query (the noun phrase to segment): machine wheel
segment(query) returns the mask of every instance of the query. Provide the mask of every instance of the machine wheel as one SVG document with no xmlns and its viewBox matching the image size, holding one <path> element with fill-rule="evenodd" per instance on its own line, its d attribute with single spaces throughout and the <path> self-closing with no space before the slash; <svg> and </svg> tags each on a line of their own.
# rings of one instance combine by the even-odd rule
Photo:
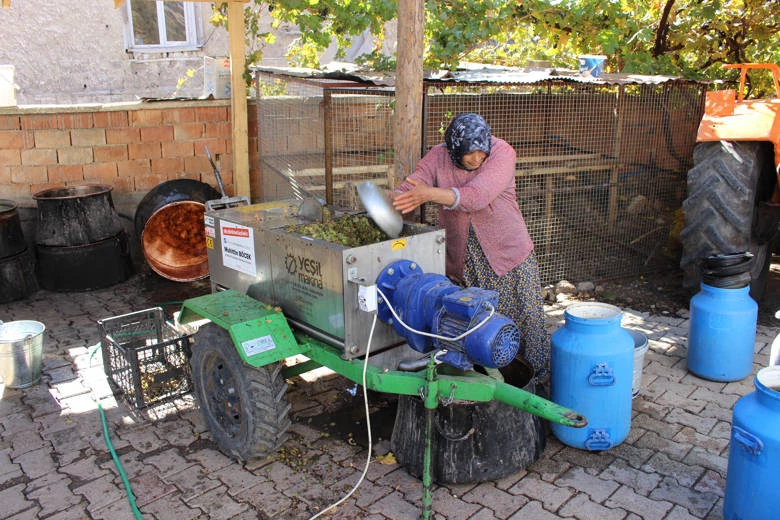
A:
<svg viewBox="0 0 780 520">
<path fill-rule="evenodd" d="M 214 439 L 223 451 L 242 461 L 273 452 L 285 442 L 290 422 L 288 415 L 290 408 L 286 395 L 287 384 L 281 375 L 282 366 L 279 362 L 260 367 L 252 367 L 245 364 L 240 357 L 227 330 L 213 324 L 206 324 L 200 328 L 195 337 L 191 362 L 192 375 L 196 396 L 207 426 Z"/>
<path fill-rule="evenodd" d="M 713 254 L 749 251 L 756 256 L 751 273 L 752 277 L 751 292 L 754 298 L 763 294 L 766 277 L 761 275 L 766 266 L 766 244 L 759 244 L 753 235 L 754 220 L 758 201 L 766 197 L 764 186 L 766 179 L 773 179 L 771 148 L 767 148 L 765 143 L 721 141 L 698 144 L 694 150 L 694 165 L 687 175 L 687 198 L 683 203 L 685 226 L 680 235 L 682 247 L 681 267 L 684 273 L 683 283 L 686 288 L 695 289 L 700 285 L 700 275 L 697 267 L 700 259 Z"/>
</svg>

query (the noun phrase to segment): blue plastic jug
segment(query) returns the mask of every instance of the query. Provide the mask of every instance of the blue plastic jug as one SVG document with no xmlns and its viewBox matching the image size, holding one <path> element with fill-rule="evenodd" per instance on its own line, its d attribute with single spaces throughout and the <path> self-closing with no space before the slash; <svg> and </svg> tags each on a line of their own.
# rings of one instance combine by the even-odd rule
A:
<svg viewBox="0 0 780 520">
<path fill-rule="evenodd" d="M 750 253 L 734 253 L 729 255 L 715 255 L 704 259 L 700 291 L 691 299 L 687 362 L 689 371 L 698 376 L 709 380 L 729 382 L 743 379 L 752 373 L 758 306 L 749 294 L 750 266 L 753 258 Z"/>
<path fill-rule="evenodd" d="M 777 481 L 780 474 L 780 366 L 772 366 L 760 369 L 754 379 L 755 391 L 739 399 L 734 407 L 724 502 L 724 520 L 776 520 L 780 512 L 780 494 L 777 489 Z"/>
<path fill-rule="evenodd" d="M 629 433 L 631 416 L 634 352 L 635 341 L 628 331 L 621 327 L 622 311 L 615 306 L 596 302 L 585 302 L 569 305 L 564 314 L 565 324 L 553 333 L 551 340 L 551 400 L 565 407 L 576 410 L 588 418 L 588 425 L 583 428 L 573 428 L 561 425 L 551 424 L 552 433 L 562 442 L 570 446 L 593 451 L 607 450 L 621 443 Z"/>
</svg>

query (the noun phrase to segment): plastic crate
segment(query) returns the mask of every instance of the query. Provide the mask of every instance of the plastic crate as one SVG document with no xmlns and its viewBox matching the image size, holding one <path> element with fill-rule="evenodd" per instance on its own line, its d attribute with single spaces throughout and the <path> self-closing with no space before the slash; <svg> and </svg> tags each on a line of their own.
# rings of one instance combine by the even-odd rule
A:
<svg viewBox="0 0 780 520">
<path fill-rule="evenodd" d="M 192 390 L 192 385 L 189 362 L 191 355 L 191 334 L 183 334 L 165 320 L 162 308 L 156 307 L 98 321 L 104 369 L 113 387 L 122 392 L 129 403 L 138 409 L 175 398 Z"/>
</svg>

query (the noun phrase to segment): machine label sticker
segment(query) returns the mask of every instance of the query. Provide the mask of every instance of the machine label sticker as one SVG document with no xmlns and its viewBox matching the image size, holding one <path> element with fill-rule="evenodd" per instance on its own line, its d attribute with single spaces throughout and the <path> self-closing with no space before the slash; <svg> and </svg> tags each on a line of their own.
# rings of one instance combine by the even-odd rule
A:
<svg viewBox="0 0 780 520">
<path fill-rule="evenodd" d="M 210 226 L 206 226 L 205 228 L 205 232 L 206 236 L 211 237 L 216 237 L 215 228 Z"/>
<path fill-rule="evenodd" d="M 406 242 L 406 238 L 398 238 L 400 239 L 396 239 L 391 242 L 391 250 L 395 251 L 398 250 L 405 249 L 407 244 Z"/>
<path fill-rule="evenodd" d="M 242 347 L 246 356 L 248 357 L 268 351 L 276 348 L 276 346 L 271 335 L 267 335 L 265 336 L 245 341 L 241 343 Z"/>
<path fill-rule="evenodd" d="M 254 246 L 253 229 L 248 227 L 237 224 L 224 221 L 220 221 L 220 230 L 222 241 L 221 245 L 222 249 L 222 260 L 225 267 L 233 269 L 256 278 L 257 273 Z"/>
<path fill-rule="evenodd" d="M 215 245 L 215 242 L 213 237 L 208 237 L 207 235 L 206 240 L 206 247 L 209 249 L 214 249 Z"/>
<path fill-rule="evenodd" d="M 206 226 L 214 226 L 214 219 L 213 217 L 208 215 L 204 215 L 204 222 Z"/>
</svg>

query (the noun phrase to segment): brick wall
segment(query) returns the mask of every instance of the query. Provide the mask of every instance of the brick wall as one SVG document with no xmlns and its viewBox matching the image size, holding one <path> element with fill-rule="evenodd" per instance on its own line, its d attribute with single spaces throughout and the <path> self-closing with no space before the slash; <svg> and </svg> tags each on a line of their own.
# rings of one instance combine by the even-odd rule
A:
<svg viewBox="0 0 780 520">
<path fill-rule="evenodd" d="M 199 180 L 217 187 L 216 179 L 205 152 L 206 145 L 217 162 L 228 195 L 233 195 L 232 127 L 229 100 L 208 100 L 204 101 L 142 103 L 105 106 L 29 107 L 0 109 L 0 198 L 13 200 L 21 207 L 35 206 L 33 194 L 44 189 L 83 184 L 104 184 L 113 186 L 112 198 L 138 200 L 153 187 L 168 180 L 183 178 Z M 249 117 L 250 151 L 256 149 L 256 112 L 253 105 L 248 109 Z"/>
</svg>

